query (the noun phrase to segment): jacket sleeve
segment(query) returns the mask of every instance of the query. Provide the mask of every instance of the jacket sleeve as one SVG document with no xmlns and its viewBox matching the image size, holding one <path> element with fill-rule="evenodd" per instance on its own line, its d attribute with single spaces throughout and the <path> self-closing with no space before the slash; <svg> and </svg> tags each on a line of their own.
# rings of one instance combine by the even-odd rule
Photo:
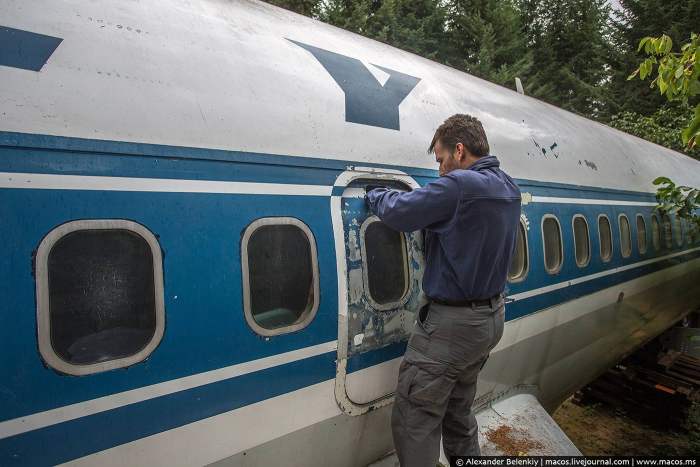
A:
<svg viewBox="0 0 700 467">
<path fill-rule="evenodd" d="M 369 209 L 390 227 L 397 231 L 410 232 L 426 228 L 436 223 L 449 220 L 453 217 L 460 198 L 460 188 L 458 182 L 449 177 L 443 176 L 438 179 L 412 191 L 407 192 L 382 188 L 377 188 L 368 192 L 365 196 Z"/>
</svg>

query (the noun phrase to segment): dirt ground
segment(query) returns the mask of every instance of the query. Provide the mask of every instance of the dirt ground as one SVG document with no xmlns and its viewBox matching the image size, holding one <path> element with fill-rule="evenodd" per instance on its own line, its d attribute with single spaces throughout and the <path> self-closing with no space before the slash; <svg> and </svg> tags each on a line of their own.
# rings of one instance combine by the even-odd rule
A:
<svg viewBox="0 0 700 467">
<path fill-rule="evenodd" d="M 567 399 L 555 412 L 553 417 L 581 452 L 590 456 L 600 455 L 677 456 L 694 456 L 700 454 L 700 406 L 696 406 L 691 412 L 690 421 L 686 423 L 687 430 L 673 431 L 666 429 L 658 429 L 635 420 L 622 411 L 603 403 L 595 403 L 585 406 L 580 406 Z M 663 417 L 664 413 L 659 413 L 659 417 Z"/>
</svg>

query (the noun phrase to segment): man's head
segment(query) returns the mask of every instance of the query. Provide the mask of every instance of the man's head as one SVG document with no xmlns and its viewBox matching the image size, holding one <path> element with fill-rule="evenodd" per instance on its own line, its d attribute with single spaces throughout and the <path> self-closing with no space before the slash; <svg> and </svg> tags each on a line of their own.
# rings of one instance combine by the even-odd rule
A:
<svg viewBox="0 0 700 467">
<path fill-rule="evenodd" d="M 455 114 L 447 119 L 443 124 L 438 127 L 428 150 L 429 153 L 435 153 L 436 160 L 439 164 L 439 171 L 442 176 L 456 169 L 463 169 L 468 167 L 481 157 L 489 154 L 489 145 L 481 122 L 474 117 L 464 114 Z"/>
</svg>

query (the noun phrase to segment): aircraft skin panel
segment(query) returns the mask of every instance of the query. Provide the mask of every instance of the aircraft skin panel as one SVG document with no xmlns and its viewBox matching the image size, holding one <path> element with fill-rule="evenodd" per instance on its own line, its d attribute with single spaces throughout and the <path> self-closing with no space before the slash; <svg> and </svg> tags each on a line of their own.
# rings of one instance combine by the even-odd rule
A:
<svg viewBox="0 0 700 467">
<path fill-rule="evenodd" d="M 342 335 L 348 340 L 339 348 L 352 349 L 356 336 L 339 333 L 342 314 L 338 304 L 348 291 L 338 284 L 342 262 L 335 248 L 341 232 L 332 221 L 340 218 L 332 201 L 361 196 L 362 189 L 346 188 L 356 178 L 404 179 L 408 183 L 425 184 L 434 178 L 423 170 L 409 167 L 347 167 L 343 162 L 267 155 L 0 132 L 0 214 L 2 218 L 0 254 L 10 273 L 0 284 L 0 294 L 6 298 L 0 337 L 10 357 L 3 363 L 3 373 L 20 376 L 3 379 L 0 401 L 0 458 L 9 462 L 56 463 L 129 444 L 146 439 L 313 386 L 334 380 L 329 398 L 343 421 L 342 393 L 361 404 L 386 391 L 392 377 L 384 373 L 374 389 L 364 382 L 382 365 L 391 366 L 402 353 L 401 342 L 375 349 L 371 360 L 360 356 L 345 368 L 349 389 L 340 377 L 338 362 L 347 357 L 334 347 Z M 482 373 L 479 392 L 480 404 L 524 382 L 541 387 L 540 401 L 549 409 L 584 380 L 558 377 L 567 368 L 585 369 L 586 378 L 613 362 L 609 350 L 621 337 L 627 349 L 662 331 L 691 307 L 700 303 L 685 278 L 698 280 L 700 245 L 688 243 L 655 252 L 647 230 L 648 252 L 601 262 L 594 224 L 597 214 L 606 213 L 614 222 L 618 213 L 651 216 L 651 194 L 523 180 L 517 180 L 523 192 L 531 195 L 521 208 L 529 246 L 529 271 L 524 281 L 509 284 L 504 338 Z M 61 375 L 43 365 L 37 350 L 32 253 L 47 233 L 71 219 L 134 219 L 155 233 L 163 253 L 166 327 L 160 346 L 144 361 L 131 367 L 77 378 Z M 296 217 L 308 225 L 317 243 L 322 301 L 314 321 L 302 331 L 265 340 L 248 328 L 241 311 L 240 242 L 242 233 L 256 218 L 282 215 Z M 592 256 L 586 268 L 577 268 L 571 248 L 564 249 L 564 265 L 555 276 L 543 271 L 540 217 L 549 213 L 560 217 L 565 244 L 571 246 L 571 223 L 564 221 L 577 212 L 589 218 Z M 617 321 L 609 311 L 623 290 L 623 304 L 634 303 Z M 307 402 L 291 408 L 298 423 L 288 430 L 302 430 Z M 582 318 L 587 312 L 603 308 L 609 318 Z M 369 439 L 375 439 L 379 424 L 359 429 Z M 365 407 L 361 419 L 382 409 Z M 370 405 L 389 407 L 390 396 Z M 503 360 L 509 345 L 520 349 Z M 610 323 L 623 325 L 612 333 Z"/>
<path fill-rule="evenodd" d="M 547 402 L 544 407 L 551 411 L 573 389 L 587 382 L 593 368 L 600 369 L 602 363 L 610 365 L 688 312 L 687 300 L 700 300 L 700 292 L 687 287 L 687 294 L 675 299 L 673 292 L 661 297 L 667 305 L 662 309 L 649 307 L 648 300 L 658 300 L 659 289 L 670 290 L 669 279 L 686 287 L 697 280 L 700 260 L 696 259 L 582 298 L 517 320 L 506 322 L 503 339 L 494 350 L 480 376 L 477 395 L 483 413 L 488 413 L 487 399 L 504 399 L 513 393 L 530 393 Z M 73 461 L 68 465 L 120 465 L 144 462 L 144 453 L 152 453 L 147 462 L 156 465 L 203 465 L 228 454 L 232 456 L 218 465 L 263 465 L 286 454 L 290 466 L 323 465 L 333 458 L 333 465 L 344 466 L 366 465 L 365 459 L 357 455 L 365 450 L 374 453 L 372 433 L 389 433 L 391 406 L 382 407 L 362 417 L 343 416 L 329 395 L 332 391 L 332 380 L 304 389 L 119 446 Z M 620 289 L 634 293 L 633 304 L 621 308 L 616 299 Z M 585 332 L 595 325 L 604 331 L 606 325 L 615 326 L 614 332 L 601 341 L 603 335 L 591 336 Z M 556 319 L 571 312 L 577 315 L 568 329 L 560 329 Z M 565 342 L 575 336 L 578 347 L 584 341 L 581 354 L 571 353 L 572 346 Z M 515 387 L 504 384 L 495 391 L 493 382 L 504 379 L 521 384 Z M 539 336 L 525 337 L 531 334 L 524 328 L 537 329 Z M 362 419 L 367 416 L 375 417 L 364 428 Z M 305 410 L 295 410 L 295 399 Z M 270 417 L 275 420 L 273 429 L 267 422 Z M 595 324 L 582 325 L 581 320 L 588 320 Z M 570 355 L 571 359 L 561 359 L 561 353 Z M 304 427 L 319 422 L 316 428 Z M 389 440 L 385 453 L 392 448 Z M 482 424 L 482 436 L 487 425 Z"/>
<path fill-rule="evenodd" d="M 470 113 L 482 119 L 493 150 L 509 174 L 521 178 L 652 192 L 652 179 L 664 174 L 685 185 L 696 180 L 700 164 L 688 157 L 583 118 L 527 96 L 389 46 L 257 1 L 144 1 L 116 4 L 109 2 L 64 2 L 7 0 L 0 7 L 3 26 L 61 40 L 39 71 L 0 64 L 0 101 L 4 111 L 0 131 L 31 133 L 280 154 L 434 169 L 434 160 L 424 152 L 438 124 L 454 112 Z M 377 68 L 393 76 L 383 84 L 373 75 Z"/>
<path fill-rule="evenodd" d="M 518 436 L 532 442 L 532 447 L 526 451 L 526 455 L 535 456 L 540 455 L 581 456 L 582 454 L 559 426 L 540 404 L 534 394 L 520 393 L 497 401 L 491 406 L 480 412 L 477 417 L 480 433 L 480 442 L 483 446 L 481 455 L 490 455 L 494 456 L 503 455 L 502 447 L 490 441 L 483 434 L 491 430 L 497 430 L 505 426 L 518 432 Z"/>
</svg>

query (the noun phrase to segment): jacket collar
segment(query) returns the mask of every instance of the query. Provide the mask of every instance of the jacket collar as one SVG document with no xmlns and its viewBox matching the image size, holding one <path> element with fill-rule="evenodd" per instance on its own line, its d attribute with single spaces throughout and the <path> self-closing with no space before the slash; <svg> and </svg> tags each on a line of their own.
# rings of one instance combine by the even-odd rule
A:
<svg viewBox="0 0 700 467">
<path fill-rule="evenodd" d="M 468 170 L 481 170 L 487 168 L 495 167 L 499 167 L 500 163 L 496 156 L 490 154 L 480 158 L 470 166 L 465 169 Z"/>
</svg>

